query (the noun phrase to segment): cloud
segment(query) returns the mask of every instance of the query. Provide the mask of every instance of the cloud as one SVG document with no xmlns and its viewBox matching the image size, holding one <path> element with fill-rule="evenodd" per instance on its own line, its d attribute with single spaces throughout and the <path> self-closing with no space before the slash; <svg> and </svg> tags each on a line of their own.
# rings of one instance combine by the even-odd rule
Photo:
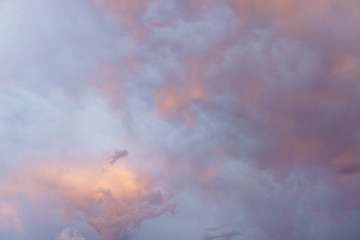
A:
<svg viewBox="0 0 360 240">
<path fill-rule="evenodd" d="M 230 232 L 218 235 L 213 236 L 209 235 L 206 235 L 204 238 L 204 240 L 219 239 L 230 239 L 235 236 L 238 236 L 239 234 L 239 233 L 235 231 L 231 231 L 233 232 Z"/>
<path fill-rule="evenodd" d="M 72 233 L 74 234 L 70 234 L 70 230 L 68 229 L 64 229 L 61 233 L 57 239 L 58 240 L 85 240 L 85 238 L 78 234 L 76 230 Z"/>
<path fill-rule="evenodd" d="M 119 150 L 115 150 L 114 156 L 110 159 L 110 163 L 113 164 L 119 159 L 127 156 L 128 155 L 128 151 L 125 149 L 120 151 Z"/>
<path fill-rule="evenodd" d="M 359 20 L 359 3 L 354 0 L 284 0 L 203 0 L 141 0 L 131 1 L 101 0 L 68 2 L 39 0 L 35 1 L 5 0 L 0 5 L 0 73 L 0 238 L 11 239 L 85 238 L 89 240 L 138 239 L 204 239 L 204 230 L 212 226 L 229 226 L 205 230 L 205 239 L 359 239 L 360 233 L 354 222 L 359 222 L 359 136 L 359 72 L 360 50 L 358 44 L 360 33 L 356 24 Z M 40 225 L 43 221 L 50 225 L 45 232 Z M 80 234 L 66 229 L 78 229 Z"/>
<path fill-rule="evenodd" d="M 204 237 L 203 240 L 222 239 L 230 239 L 236 236 L 240 235 L 240 233 L 236 231 L 232 230 L 233 231 L 228 231 L 228 229 L 229 225 L 223 225 L 221 226 L 210 228 L 205 229 L 207 232 Z"/>
<path fill-rule="evenodd" d="M 79 161 L 74 162 L 54 163 L 38 162 L 26 163 L 22 167 L 15 171 L 8 172 L 2 179 L 0 185 L 1 192 L 13 198 L 17 195 L 22 194 L 28 201 L 33 200 L 38 201 L 43 198 L 53 201 L 56 207 L 56 199 L 60 200 L 63 204 L 64 215 L 70 218 L 78 215 L 99 232 L 99 239 L 109 240 L 114 239 L 125 238 L 130 226 L 137 227 L 144 219 L 156 217 L 169 211 L 174 211 L 175 205 L 169 202 L 169 194 L 157 190 L 155 193 L 150 178 L 143 175 L 139 175 L 127 167 L 123 164 L 119 165 L 105 163 L 101 164 L 89 161 L 85 162 Z M 14 211 L 8 212 L 8 215 Z M 62 235 L 66 236 L 66 232 Z"/>
<path fill-rule="evenodd" d="M 6 201 L 0 201 L 0 229 L 10 228 L 15 229 L 19 231 L 23 231 L 23 223 L 21 219 L 21 215 L 20 213 L 13 202 L 9 201 L 5 202 Z"/>
</svg>

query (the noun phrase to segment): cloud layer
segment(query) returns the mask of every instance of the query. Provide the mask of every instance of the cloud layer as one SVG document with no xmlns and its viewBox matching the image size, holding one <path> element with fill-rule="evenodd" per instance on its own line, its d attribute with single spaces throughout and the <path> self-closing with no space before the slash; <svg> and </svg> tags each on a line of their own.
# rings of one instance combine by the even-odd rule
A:
<svg viewBox="0 0 360 240">
<path fill-rule="evenodd" d="M 264 0 L 184 0 L 98 0 L 88 1 L 4 0 L 0 6 L 0 91 L 0 239 L 108 240 L 129 239 L 233 239 L 359 239 L 358 223 L 360 219 L 360 137 L 360 48 L 358 42 L 360 31 L 355 23 L 360 21 L 360 4 L 354 0 L 308 0 L 304 1 Z"/>
</svg>

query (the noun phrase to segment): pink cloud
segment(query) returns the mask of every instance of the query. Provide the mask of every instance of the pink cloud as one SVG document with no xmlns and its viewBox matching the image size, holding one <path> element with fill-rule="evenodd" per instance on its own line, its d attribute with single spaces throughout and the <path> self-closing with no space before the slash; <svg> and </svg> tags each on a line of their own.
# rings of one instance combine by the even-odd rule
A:
<svg viewBox="0 0 360 240">
<path fill-rule="evenodd" d="M 32 201 L 38 201 L 45 198 L 50 201 L 59 200 L 63 202 L 63 207 L 66 218 L 71 218 L 75 216 L 81 216 L 91 226 L 99 232 L 99 240 L 110 240 L 125 236 L 130 226 L 137 227 L 144 219 L 157 217 L 169 211 L 174 212 L 175 205 L 170 203 L 168 194 L 153 189 L 154 183 L 149 176 L 136 172 L 124 164 L 116 164 L 96 162 L 89 160 L 73 160 L 60 163 L 38 162 L 27 162 L 17 169 L 7 172 L 0 181 L 0 191 L 8 197 L 14 197 L 19 194 Z M 6 205 L 1 208 L 4 217 L 8 218 L 4 223 L 17 228 L 21 228 L 21 218 L 16 215 L 18 208 Z M 67 237 L 67 232 L 63 232 L 62 240 Z M 73 239 L 79 239 L 74 235 Z"/>
<path fill-rule="evenodd" d="M 0 229 L 4 229 L 9 228 L 15 229 L 19 231 L 23 231 L 23 223 L 21 219 L 22 216 L 17 207 L 12 201 L 0 201 Z"/>
<path fill-rule="evenodd" d="M 87 57 L 101 56 L 99 60 L 87 65 L 85 80 L 74 83 L 67 79 L 67 68 L 58 72 L 54 70 L 68 64 L 63 48 L 50 67 L 42 67 L 54 50 L 45 48 L 46 54 L 34 63 L 28 59 L 29 71 L 7 71 L 0 69 L 1 78 L 18 77 L 14 88 L 20 88 L 18 95 L 4 94 L 3 102 L 10 107 L 0 111 L 0 115 L 8 124 L 0 125 L 10 137 L 4 136 L 4 152 L 11 146 L 6 159 L 12 159 L 12 154 L 26 145 L 27 155 L 19 155 L 20 163 L 0 173 L 0 229 L 10 228 L 20 231 L 26 230 L 22 204 L 34 205 L 47 202 L 52 206 L 61 207 L 61 220 L 77 219 L 84 221 L 98 232 L 100 240 L 127 239 L 132 229 L 149 219 L 156 218 L 168 224 L 167 213 L 175 213 L 175 204 L 170 202 L 172 196 L 186 195 L 177 204 L 195 201 L 197 206 L 209 204 L 209 208 L 202 212 L 198 209 L 190 210 L 183 223 L 185 227 L 189 218 L 195 222 L 211 219 L 231 222 L 231 229 L 211 228 L 203 239 L 234 239 L 242 237 L 251 239 L 294 238 L 313 238 L 317 236 L 327 239 L 333 232 L 346 236 L 347 223 L 354 220 L 360 205 L 358 186 L 360 182 L 360 99 L 359 88 L 360 66 L 359 29 L 356 23 L 360 20 L 359 2 L 355 0 L 203 0 L 175 0 L 171 1 L 149 0 L 93 0 L 89 6 L 97 21 L 100 15 L 106 17 L 105 24 L 111 31 L 99 31 L 85 20 L 78 25 L 94 33 L 82 38 L 77 42 L 92 42 L 79 52 L 87 52 L 93 46 L 102 46 Z M 52 142 L 51 152 L 81 151 L 71 143 L 79 141 L 86 147 L 100 144 L 99 151 L 110 142 L 123 142 L 138 150 L 130 161 L 127 150 L 118 151 L 105 162 L 96 162 L 92 156 L 58 161 L 47 159 L 36 161 L 27 159 Z M 50 89 L 51 75 L 58 75 L 67 81 L 63 102 L 52 96 L 58 89 L 58 79 Z M 82 236 L 65 229 L 59 236 L 59 240 L 81 240 Z M 59 219 L 59 215 L 45 209 L 40 211 L 39 217 Z M 73 88 L 79 89 L 78 103 L 66 97 Z M 47 132 L 40 130 L 55 119 L 61 119 Z M 43 43 L 52 41 L 57 42 L 57 37 L 47 34 Z M 69 52 L 82 47 L 79 43 L 72 48 L 63 47 Z M 28 76 L 34 79 L 31 89 L 26 82 Z M 201 239 L 202 229 L 199 222 L 196 230 Z M 168 185 L 174 192 L 170 193 L 161 188 Z M 107 41 L 111 42 L 111 51 L 105 50 Z M 107 35 L 93 42 L 94 35 Z M 112 30 L 122 33 L 111 35 Z"/>
</svg>

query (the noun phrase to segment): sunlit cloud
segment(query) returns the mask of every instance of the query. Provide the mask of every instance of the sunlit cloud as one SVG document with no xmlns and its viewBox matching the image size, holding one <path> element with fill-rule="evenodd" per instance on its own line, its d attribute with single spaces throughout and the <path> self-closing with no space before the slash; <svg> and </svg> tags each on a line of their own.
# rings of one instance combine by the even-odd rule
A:
<svg viewBox="0 0 360 240">
<path fill-rule="evenodd" d="M 169 193 L 164 193 L 151 182 L 151 178 L 144 175 L 140 175 L 123 164 L 117 164 L 110 162 L 97 163 L 88 159 L 87 161 L 81 160 L 74 160 L 62 163 L 30 162 L 25 164 L 17 171 L 9 171 L 1 181 L 0 186 L 1 192 L 8 197 L 12 196 L 13 200 L 19 195 L 32 201 L 43 198 L 47 198 L 62 201 L 64 214 L 71 216 L 77 214 L 98 231 L 100 239 L 110 239 L 125 238 L 129 226 L 137 226 L 145 219 L 155 217 L 169 211 L 174 212 L 176 205 L 168 203 Z M 21 220 L 17 215 L 18 209 L 14 206 L 4 203 L 1 208 L 4 226 L 9 225 L 15 228 L 21 228 Z"/>
<path fill-rule="evenodd" d="M 169 239 L 177 240 L 244 239 L 359 239 L 360 232 L 356 224 L 360 218 L 360 137 L 360 58 L 359 37 L 360 3 L 355 0 L 168 0 L 96 0 L 88 1 L 4 0 L 0 5 L 0 149 L 0 239 L 114 240 Z"/>
</svg>

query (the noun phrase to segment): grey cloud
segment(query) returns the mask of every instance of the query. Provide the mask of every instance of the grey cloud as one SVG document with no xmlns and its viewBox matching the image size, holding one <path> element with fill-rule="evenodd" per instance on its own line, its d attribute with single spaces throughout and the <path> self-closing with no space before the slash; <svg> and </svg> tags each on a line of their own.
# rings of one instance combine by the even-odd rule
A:
<svg viewBox="0 0 360 240">
<path fill-rule="evenodd" d="M 129 153 L 128 152 L 125 148 L 124 150 L 115 150 L 115 152 L 113 156 L 110 160 L 110 163 L 113 164 L 118 160 L 121 158 L 128 156 Z"/>
<path fill-rule="evenodd" d="M 312 81 L 325 76 L 321 71 L 330 67 L 328 49 L 335 48 L 348 33 L 346 29 L 330 31 L 330 36 L 314 34 L 311 38 L 299 37 L 278 30 L 273 22 L 242 25 L 229 5 L 222 3 L 207 11 L 206 6 L 195 1 L 154 1 L 137 22 L 143 21 L 147 38 L 136 42 L 113 12 L 109 13 L 105 8 L 95 9 L 89 1 L 4 0 L 0 4 L 0 128 L 1 165 L 13 167 L 30 158 L 47 158 L 51 161 L 62 161 L 70 153 L 82 158 L 88 153 L 98 155 L 120 146 L 127 150 L 117 150 L 109 160 L 113 165 L 118 160 L 132 164 L 139 169 L 151 169 L 163 184 L 175 193 L 170 197 L 160 191 L 151 192 L 137 202 L 134 215 L 118 216 L 112 221 L 90 216 L 89 223 L 101 233 L 102 240 L 117 239 L 204 239 L 204 229 L 227 222 L 233 228 L 228 231 L 211 233 L 207 239 L 265 239 L 282 234 L 287 239 L 327 239 L 332 236 L 336 239 L 357 239 L 360 234 L 354 223 L 359 221 L 358 207 L 349 211 L 346 206 L 354 206 L 347 199 L 359 197 L 357 192 L 350 193 L 358 183 L 355 177 L 353 185 L 342 185 L 321 167 L 313 167 L 313 161 L 304 161 L 310 168 L 293 170 L 287 163 L 297 162 L 286 143 L 292 141 L 276 142 L 285 135 L 283 123 L 276 131 L 267 131 L 266 126 L 271 116 L 278 116 L 268 109 L 279 110 L 281 119 L 288 123 L 297 122 L 299 136 L 312 129 L 311 133 L 318 133 L 321 129 L 330 130 L 325 142 L 330 146 L 331 155 L 322 155 L 316 162 L 327 162 L 344 176 L 356 176 L 359 168 L 356 151 L 357 142 L 355 127 L 357 96 L 352 99 L 344 110 L 332 111 L 325 100 L 319 105 L 323 111 L 314 118 L 315 128 L 307 128 L 306 124 L 314 112 L 295 108 L 298 120 L 274 107 L 288 102 L 284 94 L 291 88 L 297 97 L 312 91 L 312 87 L 329 86 L 324 82 L 312 85 Z M 200 73 L 193 78 L 204 85 L 204 98 L 186 99 L 172 116 L 163 116 L 156 111 L 154 96 L 166 82 L 177 91 L 192 82 L 186 63 L 197 66 Z M 101 89 L 93 81 L 94 76 L 103 65 L 110 65 L 115 72 L 99 78 L 110 83 Z M 189 127 L 178 114 L 187 107 L 188 104 L 196 119 Z M 347 88 L 340 82 L 330 87 L 322 94 L 346 93 Z M 26 239 L 8 231 L 0 232 L 1 239 Z M 139 70 L 132 72 L 123 57 L 134 58 Z M 354 155 L 341 157 L 345 145 L 351 146 Z M 116 202 L 108 189 L 101 189 L 107 200 Z M 344 129 L 337 128 L 344 116 L 350 116 Z M 30 225 L 35 229 L 31 236 L 37 237 L 42 227 Z M 284 165 L 286 175 L 278 178 L 276 173 Z M 172 196 L 178 205 L 164 205 Z M 79 233 L 88 239 L 88 228 Z M 346 78 L 350 82 L 357 72 L 352 72 Z M 213 59 L 213 50 L 219 50 L 220 54 Z M 70 233 L 65 231 L 64 238 L 71 238 Z M 25 224 L 32 222 L 29 216 Z M 324 44 L 324 39 L 331 43 Z"/>
</svg>

